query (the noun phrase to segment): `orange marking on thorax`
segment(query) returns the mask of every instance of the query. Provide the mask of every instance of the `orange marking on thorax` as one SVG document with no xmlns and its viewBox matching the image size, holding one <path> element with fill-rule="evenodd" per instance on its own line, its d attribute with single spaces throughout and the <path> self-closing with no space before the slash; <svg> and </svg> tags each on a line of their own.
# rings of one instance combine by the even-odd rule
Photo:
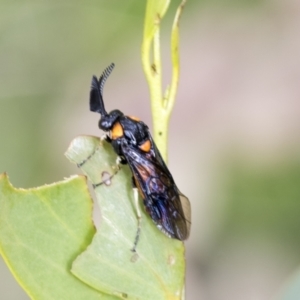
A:
<svg viewBox="0 0 300 300">
<path fill-rule="evenodd" d="M 147 152 L 149 152 L 151 148 L 151 144 L 150 140 L 146 140 L 143 144 L 139 145 L 139 147 L 142 151 Z"/>
<path fill-rule="evenodd" d="M 122 127 L 120 123 L 118 121 L 113 127 L 111 131 L 111 137 L 112 139 L 116 139 L 123 136 L 124 132 Z"/>
<path fill-rule="evenodd" d="M 135 121 L 140 121 L 140 119 L 134 116 L 129 116 L 127 117 Z"/>
</svg>

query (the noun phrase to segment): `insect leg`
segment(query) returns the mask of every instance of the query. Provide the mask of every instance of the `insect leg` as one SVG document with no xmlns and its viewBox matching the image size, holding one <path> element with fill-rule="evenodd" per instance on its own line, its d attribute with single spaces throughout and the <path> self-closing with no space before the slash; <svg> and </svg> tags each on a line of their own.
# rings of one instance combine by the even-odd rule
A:
<svg viewBox="0 0 300 300">
<path fill-rule="evenodd" d="M 81 162 L 77 164 L 77 168 L 78 166 L 79 168 L 83 166 L 95 153 L 98 149 L 98 147 L 97 147 L 94 152 Z M 101 144 L 104 140 L 105 141 L 109 143 L 111 143 L 111 140 L 108 135 L 105 134 L 100 137 Z"/>
<path fill-rule="evenodd" d="M 119 170 L 120 168 L 121 170 L 121 165 L 123 165 L 127 164 L 127 162 L 125 158 L 120 156 L 118 156 L 116 160 L 116 164 Z"/>
<path fill-rule="evenodd" d="M 111 143 L 111 139 L 107 134 L 103 134 L 100 138 L 101 141 L 105 141 L 104 140 L 110 143 Z"/>
<path fill-rule="evenodd" d="M 81 162 L 77 164 L 77 167 L 80 168 L 94 155 L 98 148 L 96 148 L 94 152 Z"/>
<path fill-rule="evenodd" d="M 132 252 L 136 252 L 136 248 L 139 240 L 141 229 L 141 220 L 142 222 L 141 212 L 139 206 L 139 195 L 138 188 L 134 186 L 133 190 L 134 198 L 134 202 L 137 215 L 138 223 L 138 225 L 137 230 L 133 247 L 131 250 Z"/>
</svg>

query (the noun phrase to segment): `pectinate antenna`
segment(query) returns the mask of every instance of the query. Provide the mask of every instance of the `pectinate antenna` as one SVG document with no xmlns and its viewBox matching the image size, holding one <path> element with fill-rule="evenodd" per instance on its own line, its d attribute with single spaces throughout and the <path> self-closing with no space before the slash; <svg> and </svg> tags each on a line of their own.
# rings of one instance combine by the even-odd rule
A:
<svg viewBox="0 0 300 300">
<path fill-rule="evenodd" d="M 103 116 L 107 115 L 107 113 L 104 106 L 103 97 L 103 91 L 104 85 L 107 79 L 111 73 L 115 65 L 112 63 L 106 68 L 98 80 L 96 76 L 93 76 L 91 84 L 90 99 L 90 109 L 91 111 L 100 113 L 102 117 Z"/>
</svg>

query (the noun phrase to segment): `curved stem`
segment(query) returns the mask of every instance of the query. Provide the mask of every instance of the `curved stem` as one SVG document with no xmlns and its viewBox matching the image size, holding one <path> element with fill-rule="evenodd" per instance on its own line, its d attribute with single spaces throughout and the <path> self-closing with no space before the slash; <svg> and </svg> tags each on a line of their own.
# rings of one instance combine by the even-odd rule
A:
<svg viewBox="0 0 300 300">
<path fill-rule="evenodd" d="M 163 158 L 167 163 L 167 151 L 168 127 L 171 113 L 175 102 L 175 98 L 177 90 L 179 77 L 179 22 L 186 0 L 183 0 L 177 9 L 171 32 L 171 48 L 172 70 L 172 78 L 171 83 L 164 93 L 162 90 L 162 69 L 161 62 L 160 39 L 160 26 L 161 20 L 165 13 L 169 5 L 170 0 L 148 0 L 147 4 L 143 42 L 142 45 L 142 63 L 150 91 L 153 126 L 153 136 L 157 146 Z M 153 56 L 150 60 L 151 52 Z"/>
</svg>

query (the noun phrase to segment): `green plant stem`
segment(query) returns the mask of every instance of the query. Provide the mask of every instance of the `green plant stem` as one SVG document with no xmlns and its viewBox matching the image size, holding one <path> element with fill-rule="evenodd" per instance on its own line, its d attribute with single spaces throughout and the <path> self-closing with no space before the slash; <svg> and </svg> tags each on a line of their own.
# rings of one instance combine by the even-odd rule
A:
<svg viewBox="0 0 300 300">
<path fill-rule="evenodd" d="M 177 91 L 179 76 L 179 22 L 182 11 L 187 0 L 183 0 L 177 9 L 171 32 L 171 49 L 172 71 L 172 77 L 170 86 L 163 92 L 162 85 L 162 69 L 161 62 L 160 39 L 160 27 L 161 21 L 169 5 L 170 1 L 164 0 L 148 0 L 147 4 L 145 22 L 144 34 L 142 46 L 142 63 L 150 91 L 153 126 L 153 136 L 163 158 L 167 163 L 167 152 L 168 130 L 169 122 L 172 110 L 174 106 Z"/>
</svg>

